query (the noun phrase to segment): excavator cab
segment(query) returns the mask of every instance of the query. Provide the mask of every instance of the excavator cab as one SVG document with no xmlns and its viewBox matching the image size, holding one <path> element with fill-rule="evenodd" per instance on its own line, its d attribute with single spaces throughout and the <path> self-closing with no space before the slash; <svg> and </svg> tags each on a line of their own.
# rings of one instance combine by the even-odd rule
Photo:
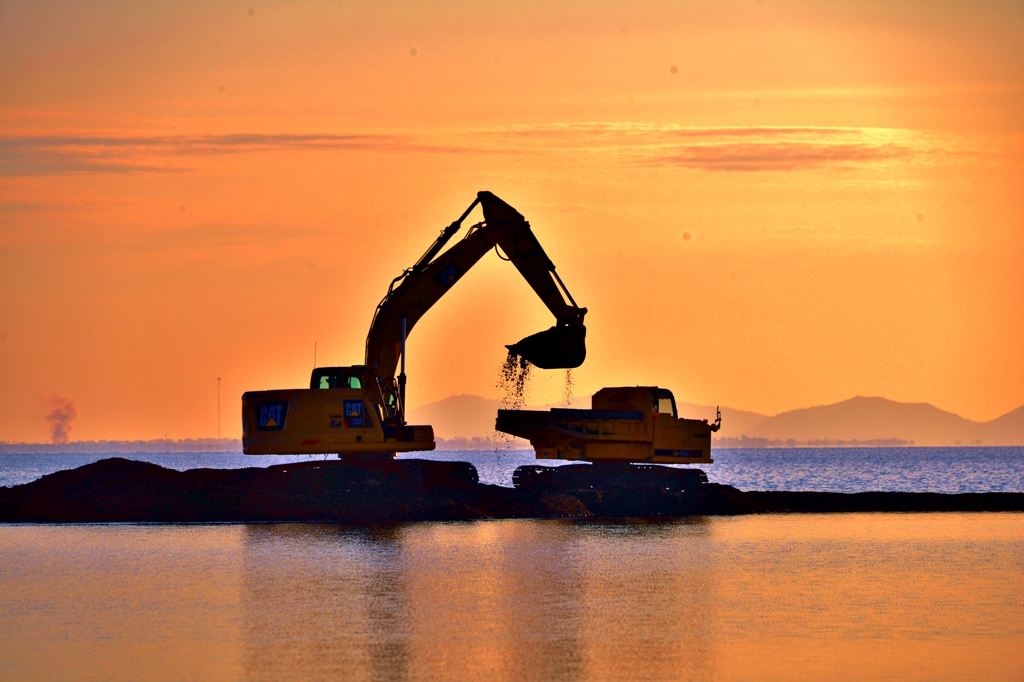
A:
<svg viewBox="0 0 1024 682">
<path fill-rule="evenodd" d="M 400 422 L 398 391 L 394 381 L 390 382 L 385 382 L 371 372 L 364 366 L 353 366 L 351 367 L 325 367 L 315 368 L 312 372 L 310 382 L 310 390 L 355 389 L 362 389 L 367 385 L 372 385 L 376 384 L 380 392 L 381 401 L 376 406 L 381 414 L 381 420 L 385 423 L 394 423 L 396 419 Z"/>
<path fill-rule="evenodd" d="M 365 367 L 325 367 L 314 369 L 311 376 L 310 389 L 332 389 L 347 388 L 358 389 L 362 388 L 362 376 L 365 371 Z"/>
</svg>

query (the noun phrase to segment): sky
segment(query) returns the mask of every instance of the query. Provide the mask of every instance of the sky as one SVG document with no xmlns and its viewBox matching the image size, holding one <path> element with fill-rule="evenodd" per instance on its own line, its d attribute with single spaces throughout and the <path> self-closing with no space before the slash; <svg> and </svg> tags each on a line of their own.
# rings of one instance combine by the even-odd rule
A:
<svg viewBox="0 0 1024 682">
<path fill-rule="evenodd" d="M 485 188 L 526 215 L 574 298 L 588 309 L 588 361 L 571 376 L 576 395 L 619 384 L 670 387 L 681 402 L 724 405 L 769 414 L 866 395 L 935 405 L 974 420 L 990 420 L 1024 403 L 1024 4 L 1017 2 L 276 2 L 48 2 L 0 1 L 0 440 L 98 439 L 239 437 L 243 391 L 307 385 L 315 354 L 318 366 L 361 364 L 371 315 L 390 282 Z M 506 345 L 553 324 L 551 316 L 514 269 L 491 253 L 417 325 L 408 345 L 409 404 L 415 407 L 461 393 L 495 397 Z M 532 404 L 554 403 L 564 394 L 565 372 L 534 372 L 527 399 Z"/>
</svg>

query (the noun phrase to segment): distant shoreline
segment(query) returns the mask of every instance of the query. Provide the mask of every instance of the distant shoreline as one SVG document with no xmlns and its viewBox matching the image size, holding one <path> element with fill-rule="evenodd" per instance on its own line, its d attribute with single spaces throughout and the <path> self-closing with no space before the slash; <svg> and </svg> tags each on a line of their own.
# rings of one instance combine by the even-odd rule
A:
<svg viewBox="0 0 1024 682">
<path fill-rule="evenodd" d="M 242 454 L 241 439 L 228 439 L 204 438 L 200 439 L 178 439 L 72 441 L 64 444 L 12 442 L 0 441 L 0 454 L 86 454 L 109 453 L 182 453 L 215 452 Z M 528 442 L 519 439 L 499 440 L 475 437 L 471 438 L 436 438 L 437 450 L 465 450 L 469 451 L 508 450 L 532 450 Z"/>
<path fill-rule="evenodd" d="M 141 452 L 158 453 L 221 452 L 242 454 L 241 439 L 226 439 L 206 438 L 204 439 L 192 439 L 120 440 L 74 441 L 63 444 L 10 442 L 0 441 L 0 454 L 82 454 L 105 453 L 137 453 Z"/>
<path fill-rule="evenodd" d="M 915 447 L 915 441 L 894 438 L 884 439 L 851 440 L 837 439 L 813 439 L 809 440 L 752 438 L 745 436 L 739 437 L 721 437 L 713 439 L 713 445 L 722 448 L 738 448 L 761 449 L 809 447 Z M 947 447 L 957 447 L 984 446 L 980 441 L 976 443 L 966 444 L 954 443 Z"/>
<path fill-rule="evenodd" d="M 51 455 L 74 454 L 117 454 L 140 453 L 168 454 L 203 453 L 243 454 L 240 439 L 159 439 L 146 441 L 75 441 L 64 444 L 0 442 L 0 454 L 46 454 Z M 830 439 L 806 441 L 783 441 L 744 437 L 740 438 L 719 438 L 713 440 L 713 450 L 736 449 L 774 450 L 789 449 L 834 449 L 915 448 L 942 449 L 971 448 L 1020 448 L 1024 446 L 1016 445 L 973 443 L 934 445 L 920 445 L 899 439 L 851 440 Z M 435 451 L 500 451 L 507 450 L 524 451 L 533 450 L 528 443 L 517 439 L 507 442 L 497 441 L 487 438 L 461 438 L 449 439 L 437 438 Z"/>
</svg>

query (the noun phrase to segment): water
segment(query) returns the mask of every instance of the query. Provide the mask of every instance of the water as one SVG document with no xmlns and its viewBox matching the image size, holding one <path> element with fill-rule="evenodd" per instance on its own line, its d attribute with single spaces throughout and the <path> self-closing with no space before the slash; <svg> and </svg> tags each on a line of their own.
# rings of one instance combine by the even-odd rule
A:
<svg viewBox="0 0 1024 682">
<path fill-rule="evenodd" d="M 743 490 L 803 490 L 840 492 L 887 491 L 929 492 L 1024 492 L 1024 447 L 956 447 L 942 448 L 909 447 L 897 448 L 714 449 L 715 464 L 703 466 L 711 481 L 733 485 Z M 253 457 L 229 453 L 162 453 L 90 454 L 0 454 L 0 485 L 18 485 L 58 470 L 74 468 L 110 456 L 118 456 L 153 462 L 165 467 L 181 470 L 200 467 L 231 468 L 262 466 L 321 458 L 282 456 Z M 441 451 L 406 454 L 400 458 L 422 458 L 472 462 L 477 468 L 482 482 L 510 486 L 512 471 L 521 464 L 537 463 L 531 450 L 509 450 L 494 451 Z"/>
<path fill-rule="evenodd" d="M 92 453 L 22 454 L 0 453 L 0 486 L 10 486 L 23 484 L 60 470 L 72 469 L 107 458 L 114 457 L 151 462 L 170 469 L 183 470 L 198 468 L 208 468 L 229 469 L 250 467 L 269 466 L 313 459 L 307 456 L 248 456 L 237 453 L 214 452 L 136 453 Z"/>
<path fill-rule="evenodd" d="M 1024 447 L 896 447 L 889 448 L 720 449 L 712 451 L 716 463 L 704 468 L 711 481 L 733 485 L 743 490 L 796 490 L 842 492 L 888 491 L 958 493 L 969 492 L 1024 492 Z"/>
<path fill-rule="evenodd" d="M 671 522 L 478 521 L 351 528 L 333 524 L 277 525 L 0 525 L 0 679 L 77 680 L 293 680 L 320 679 L 425 680 L 1023 680 L 1024 664 L 1024 514 L 825 514 L 697 518 Z M 836 490 L 1024 491 L 1024 448 L 875 448 L 859 449 L 715 450 L 716 464 L 705 467 L 711 479 L 747 489 Z M 13 485 L 110 456 L 102 454 L 0 455 L 0 484 Z M 172 468 L 265 466 L 309 457 L 251 457 L 227 453 L 140 453 L 126 456 Z M 508 485 L 515 466 L 535 461 L 531 451 L 413 453 L 408 455 L 475 462 L 483 481 Z"/>
<path fill-rule="evenodd" d="M 713 449 L 714 464 L 701 466 L 712 482 L 732 485 L 742 490 L 797 490 L 843 492 L 888 491 L 956 493 L 961 492 L 1024 492 L 1024 447 L 954 447 L 944 448 L 907 447 L 903 448 L 800 448 L 778 449 Z M 532 450 L 496 452 L 438 452 L 419 455 L 437 459 L 473 462 L 483 482 L 511 486 L 512 471 L 521 464 L 568 464 L 550 460 L 536 460 Z"/>
<path fill-rule="evenodd" d="M 64 680 L 719 680 L 1024 680 L 1024 517 L 1020 514 L 851 514 L 721 517 L 666 523 L 583 523 L 548 521 L 488 521 L 351 529 L 328 524 L 175 526 L 171 525 L 0 526 L 0 679 Z"/>
</svg>

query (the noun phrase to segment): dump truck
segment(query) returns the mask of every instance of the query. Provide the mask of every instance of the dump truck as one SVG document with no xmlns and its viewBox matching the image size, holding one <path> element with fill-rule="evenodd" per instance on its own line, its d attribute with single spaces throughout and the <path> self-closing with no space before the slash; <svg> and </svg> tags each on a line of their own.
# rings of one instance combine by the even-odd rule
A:
<svg viewBox="0 0 1024 682">
<path fill-rule="evenodd" d="M 548 411 L 498 410 L 495 426 L 497 431 L 529 440 L 539 459 L 569 460 L 590 463 L 582 465 L 552 467 L 525 465 L 518 467 L 512 476 L 516 488 L 550 487 L 554 488 L 605 487 L 609 485 L 646 486 L 686 489 L 707 481 L 706 473 L 699 469 L 652 466 L 666 464 L 711 464 L 711 434 L 719 430 L 721 423 L 720 410 L 715 421 L 679 418 L 674 396 L 670 390 L 657 387 L 604 387 L 592 396 L 592 409 L 552 409 Z"/>
<path fill-rule="evenodd" d="M 415 263 L 394 279 L 376 309 L 366 341 L 365 363 L 348 367 L 314 367 L 308 388 L 249 391 L 242 396 L 243 450 L 248 455 L 311 454 L 338 454 L 347 459 L 391 459 L 399 452 L 428 451 L 436 448 L 432 426 L 407 424 L 405 415 L 407 382 L 405 371 L 406 340 L 417 322 L 492 248 L 517 269 L 555 318 L 555 325 L 508 346 L 509 350 L 541 369 L 568 369 L 580 366 L 586 357 L 586 309 L 578 306 L 523 216 L 491 192 L 481 191 L 459 218 L 448 225 Z M 485 220 L 468 228 L 465 237 L 444 251 L 469 215 L 479 204 Z"/>
</svg>

